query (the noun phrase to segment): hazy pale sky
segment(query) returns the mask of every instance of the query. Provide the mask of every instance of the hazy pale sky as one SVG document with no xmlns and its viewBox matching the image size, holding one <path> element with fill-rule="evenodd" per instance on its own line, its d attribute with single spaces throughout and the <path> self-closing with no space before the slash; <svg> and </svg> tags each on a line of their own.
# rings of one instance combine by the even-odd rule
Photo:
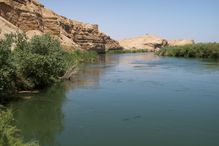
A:
<svg viewBox="0 0 219 146">
<path fill-rule="evenodd" d="M 197 41 L 209 41 L 213 42 L 215 41 L 219 42 L 219 0 L 40 0 L 45 6 L 66 17 L 84 22 L 98 24 L 101 31 L 109 35 L 115 39 L 119 39 L 128 38 L 140 35 L 147 34 L 152 34 L 167 38 L 168 39 L 194 39 Z"/>
</svg>

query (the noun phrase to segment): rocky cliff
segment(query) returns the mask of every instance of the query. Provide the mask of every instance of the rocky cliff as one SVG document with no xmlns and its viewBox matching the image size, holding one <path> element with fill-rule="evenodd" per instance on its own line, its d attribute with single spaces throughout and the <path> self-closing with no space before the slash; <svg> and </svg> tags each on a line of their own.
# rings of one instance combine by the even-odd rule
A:
<svg viewBox="0 0 219 146">
<path fill-rule="evenodd" d="M 126 39 L 119 41 L 120 45 L 124 47 L 127 50 L 132 50 L 147 49 L 151 51 L 156 51 L 154 50 L 159 49 L 168 45 L 168 41 L 160 37 L 155 36 L 151 35 L 150 35 L 146 34 L 148 35 L 139 36 L 134 38 Z"/>
<path fill-rule="evenodd" d="M 140 36 L 133 38 L 121 40 L 119 42 L 122 47 L 124 47 L 125 50 L 133 50 L 146 49 L 150 51 L 155 51 L 167 46 L 180 46 L 193 44 L 195 43 L 194 40 L 168 40 L 157 36 L 151 35 L 145 34 L 147 35 Z"/>
<path fill-rule="evenodd" d="M 181 40 L 171 40 L 167 43 L 169 43 L 169 46 L 179 46 L 190 45 L 195 44 L 195 41 L 193 40 L 187 40 L 183 39 Z"/>
<path fill-rule="evenodd" d="M 20 31 L 16 26 L 4 19 L 5 18 L 0 17 L 0 38 L 2 38 L 6 35 L 4 34 L 13 33 L 17 33 L 15 32 Z"/>
<path fill-rule="evenodd" d="M 51 10 L 46 8 L 36 0 L 0 0 L 0 16 L 2 17 L 12 24 L 20 29 L 24 32 L 29 36 L 37 35 L 45 33 L 49 33 L 59 38 L 63 46 L 68 49 L 72 49 L 79 48 L 89 50 L 94 50 L 100 52 L 104 52 L 107 50 L 111 50 L 122 49 L 118 42 L 110 38 L 110 37 L 99 31 L 98 25 L 92 24 L 88 24 L 68 19 L 55 13 Z"/>
</svg>

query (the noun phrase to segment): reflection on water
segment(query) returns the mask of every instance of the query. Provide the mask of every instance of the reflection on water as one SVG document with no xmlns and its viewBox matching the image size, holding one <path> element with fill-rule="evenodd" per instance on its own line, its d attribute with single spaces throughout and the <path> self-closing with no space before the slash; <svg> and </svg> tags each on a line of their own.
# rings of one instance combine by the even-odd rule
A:
<svg viewBox="0 0 219 146">
<path fill-rule="evenodd" d="M 62 85 L 57 85 L 35 96 L 30 100 L 26 101 L 22 101 L 17 103 L 13 106 L 15 110 L 16 114 L 15 118 L 17 122 L 18 127 L 22 129 L 21 133 L 25 138 L 26 139 L 33 139 L 40 140 L 41 145 L 48 145 L 52 146 L 55 145 L 56 137 L 58 135 L 63 131 L 64 127 L 63 123 L 64 115 L 62 111 L 62 105 L 66 98 L 65 95 L 65 91 Z"/>
<path fill-rule="evenodd" d="M 100 62 L 93 64 L 82 66 L 80 72 L 72 77 L 70 81 L 66 82 L 61 85 L 57 85 L 35 96 L 30 100 L 14 103 L 13 106 L 16 110 L 16 119 L 18 127 L 22 130 L 22 134 L 27 140 L 35 138 L 40 141 L 41 146 L 70 146 L 74 145 L 79 146 L 110 146 L 114 145 L 125 146 L 143 146 L 147 145 L 160 146 L 166 145 L 171 146 L 194 146 L 219 145 L 219 92 L 218 88 L 219 82 L 219 62 L 193 59 L 174 58 L 154 56 L 151 52 L 147 54 L 124 54 L 100 56 Z"/>
</svg>

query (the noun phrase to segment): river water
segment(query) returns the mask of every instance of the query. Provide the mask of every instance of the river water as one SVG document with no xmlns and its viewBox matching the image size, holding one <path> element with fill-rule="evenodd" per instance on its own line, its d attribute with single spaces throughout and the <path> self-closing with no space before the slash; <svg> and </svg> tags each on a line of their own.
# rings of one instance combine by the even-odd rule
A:
<svg viewBox="0 0 219 146">
<path fill-rule="evenodd" d="M 12 106 L 15 110 L 15 117 L 16 123 L 21 130 L 22 136 L 27 140 L 34 139 L 39 141 L 42 146 L 219 146 L 219 62 L 190 59 L 162 57 L 155 56 L 150 52 L 145 54 L 126 54 L 101 56 L 99 63 L 82 66 L 79 74 L 72 76 L 72 81 L 57 85 L 38 94 L 33 96 L 30 100 L 16 102 Z"/>
</svg>

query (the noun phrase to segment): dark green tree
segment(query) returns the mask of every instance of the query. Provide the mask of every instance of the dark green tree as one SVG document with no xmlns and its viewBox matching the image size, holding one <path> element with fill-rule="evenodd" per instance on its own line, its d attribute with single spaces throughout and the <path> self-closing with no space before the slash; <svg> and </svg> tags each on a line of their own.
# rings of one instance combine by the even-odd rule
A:
<svg viewBox="0 0 219 146">
<path fill-rule="evenodd" d="M 5 39 L 4 40 L 0 40 L 0 100 L 2 100 L 6 93 L 11 93 L 15 91 L 15 87 L 16 69 L 14 63 L 13 65 L 13 60 L 11 48 L 12 48 L 13 39 L 12 35 L 7 35 Z"/>
</svg>

